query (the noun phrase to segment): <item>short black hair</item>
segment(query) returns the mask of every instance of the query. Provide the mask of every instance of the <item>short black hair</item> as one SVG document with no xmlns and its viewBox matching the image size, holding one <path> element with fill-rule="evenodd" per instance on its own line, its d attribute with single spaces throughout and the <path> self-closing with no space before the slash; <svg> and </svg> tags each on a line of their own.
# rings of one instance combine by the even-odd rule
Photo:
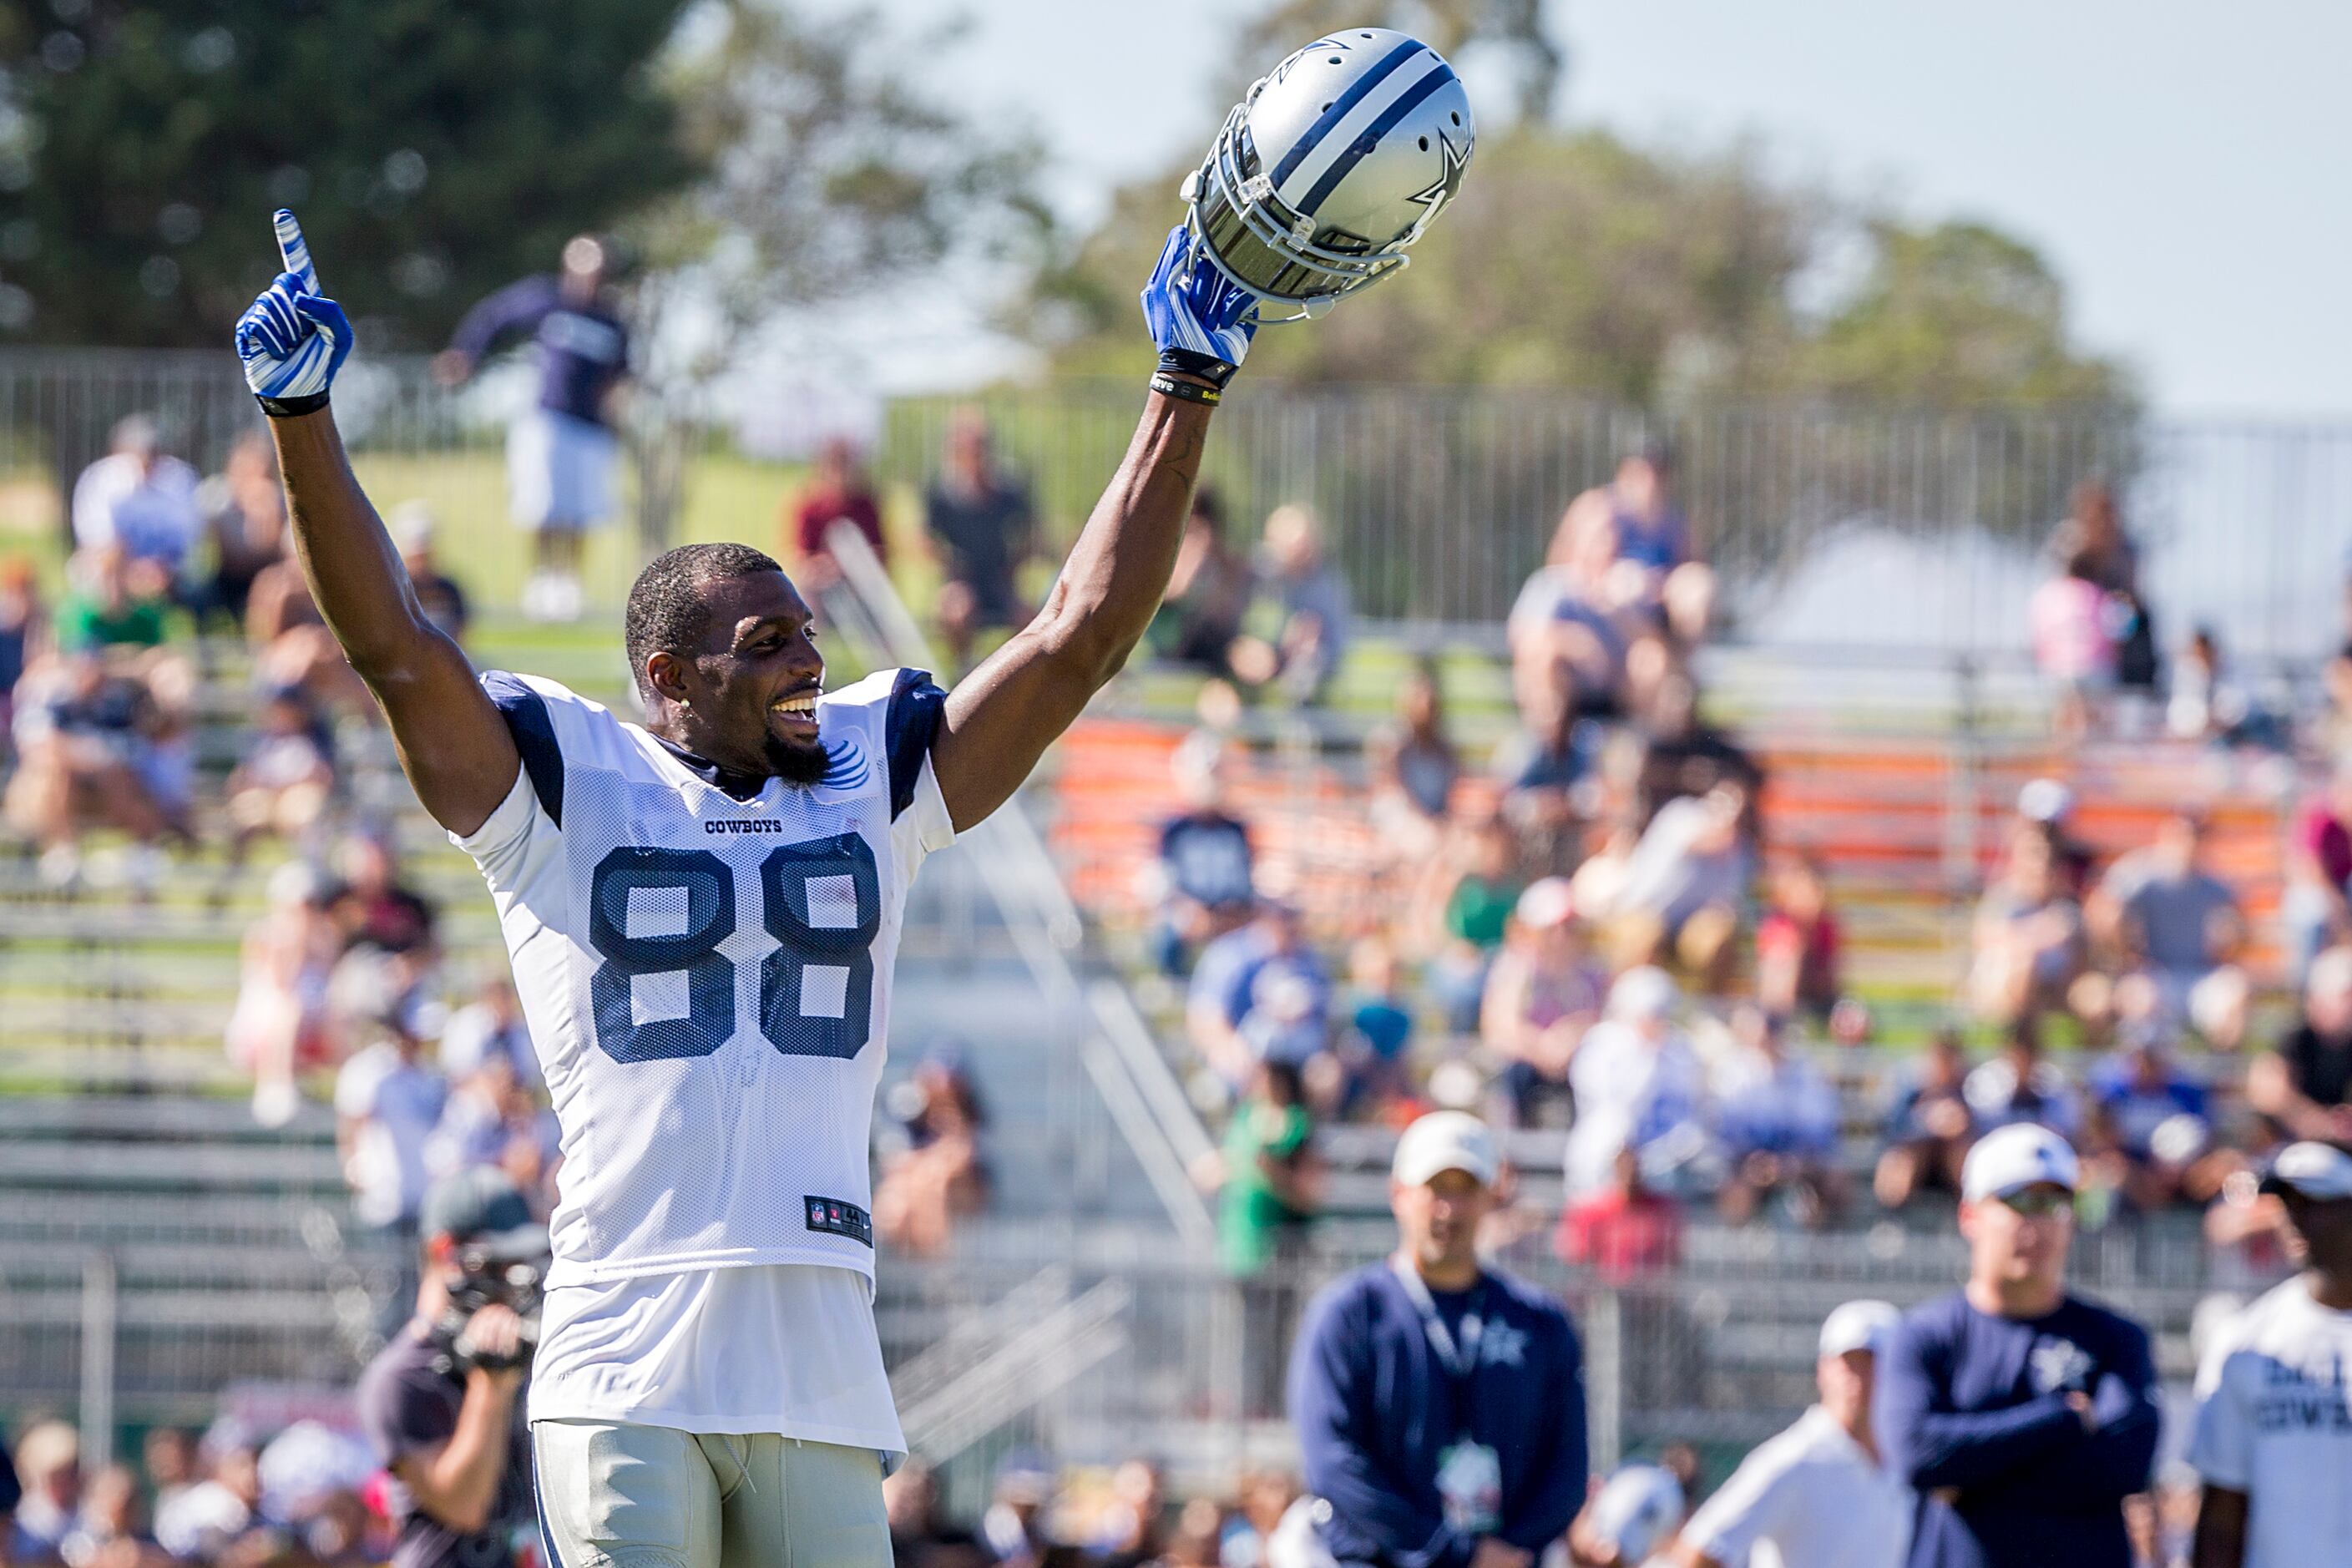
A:
<svg viewBox="0 0 2352 1568">
<path fill-rule="evenodd" d="M 653 651 L 664 651 L 683 657 L 709 632 L 709 609 L 700 591 L 707 583 L 783 571 L 778 562 L 757 548 L 736 542 L 706 542 L 678 546 L 657 556 L 640 572 L 629 593 L 625 617 L 625 647 L 640 695 L 649 701 L 653 696 L 646 673 L 646 660 Z"/>
</svg>

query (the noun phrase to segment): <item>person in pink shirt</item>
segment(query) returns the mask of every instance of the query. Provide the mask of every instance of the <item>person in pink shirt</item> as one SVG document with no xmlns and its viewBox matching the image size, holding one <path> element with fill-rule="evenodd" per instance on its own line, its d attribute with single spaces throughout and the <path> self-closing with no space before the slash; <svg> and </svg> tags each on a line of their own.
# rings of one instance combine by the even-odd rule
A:
<svg viewBox="0 0 2352 1568">
<path fill-rule="evenodd" d="M 2029 618 L 2036 668 L 2064 687 L 2056 720 L 2062 736 L 2077 739 L 2090 727 L 2092 699 L 2113 684 L 2116 667 L 2116 648 L 2110 623 L 2107 595 L 2095 580 L 2096 563 L 2088 551 L 2078 551 L 2069 557 L 2063 574 L 2043 584 L 2031 599 Z"/>
<path fill-rule="evenodd" d="M 2306 801 L 2297 815 L 2286 858 L 2286 883 L 2281 910 L 2293 979 L 2299 987 L 2315 956 L 2328 945 L 2352 938 L 2352 907 L 2347 907 L 2347 888 L 2352 886 L 2352 767 L 2338 770 L 2326 791 Z"/>
</svg>

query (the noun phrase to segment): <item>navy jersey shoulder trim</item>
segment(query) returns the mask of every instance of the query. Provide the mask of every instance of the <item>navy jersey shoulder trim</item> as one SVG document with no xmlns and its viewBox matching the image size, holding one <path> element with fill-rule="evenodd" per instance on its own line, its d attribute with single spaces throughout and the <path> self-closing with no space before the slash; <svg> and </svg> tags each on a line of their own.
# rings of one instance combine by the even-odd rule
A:
<svg viewBox="0 0 2352 1568">
<path fill-rule="evenodd" d="M 891 813 L 894 821 L 911 805 L 923 763 L 929 754 L 942 719 L 946 694 L 928 671 L 902 668 L 898 671 L 885 717 L 885 742 L 888 765 Z"/>
<path fill-rule="evenodd" d="M 512 674 L 490 670 L 480 677 L 482 686 L 505 720 L 534 791 L 551 821 L 561 829 L 563 803 L 564 772 L 551 716 L 542 697 Z"/>
</svg>

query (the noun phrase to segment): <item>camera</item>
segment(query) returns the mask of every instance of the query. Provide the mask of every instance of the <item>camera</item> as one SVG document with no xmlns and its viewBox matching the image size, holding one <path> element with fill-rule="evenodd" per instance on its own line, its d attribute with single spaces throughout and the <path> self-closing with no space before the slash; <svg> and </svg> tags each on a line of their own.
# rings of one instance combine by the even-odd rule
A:
<svg viewBox="0 0 2352 1568">
<path fill-rule="evenodd" d="M 483 1248 L 460 1246 L 456 1257 L 463 1277 L 450 1285 L 447 1304 L 429 1336 L 436 1352 L 433 1365 L 438 1373 L 461 1375 L 476 1367 L 498 1372 L 529 1364 L 541 1333 L 546 1258 L 525 1260 L 493 1258 Z M 492 1304 L 507 1306 L 521 1320 L 518 1344 L 510 1354 L 493 1354 L 473 1346 L 467 1332 L 475 1313 Z"/>
</svg>

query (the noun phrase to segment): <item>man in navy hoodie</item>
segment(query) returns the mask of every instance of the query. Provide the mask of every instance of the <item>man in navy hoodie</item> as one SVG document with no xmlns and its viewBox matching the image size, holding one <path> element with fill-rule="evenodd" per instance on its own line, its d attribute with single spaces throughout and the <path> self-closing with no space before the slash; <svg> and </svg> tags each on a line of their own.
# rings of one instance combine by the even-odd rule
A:
<svg viewBox="0 0 2352 1568">
<path fill-rule="evenodd" d="M 1402 1241 L 1395 1256 L 1332 1284 L 1310 1305 L 1291 1362 L 1289 1400 L 1321 1540 L 1342 1568 L 1528 1568 L 1562 1533 L 1584 1500 L 1588 1470 L 1586 1415 L 1580 1344 L 1563 1308 L 1539 1291 L 1479 1263 L 1477 1225 L 1493 1207 L 1499 1159 L 1492 1131 L 1466 1113 L 1439 1110 L 1418 1119 L 1399 1141 L 1390 1191 Z"/>
<path fill-rule="evenodd" d="M 2122 1516 L 2122 1500 L 2146 1489 L 2160 1428 L 2158 1390 L 2147 1332 L 2126 1318 L 2067 1293 L 2063 1279 L 2073 1237 L 2077 1158 L 2063 1140 L 2042 1126 L 2021 1122 L 1991 1132 L 1971 1150 L 1963 1166 L 1959 1225 L 1970 1247 L 1970 1273 L 1964 1289 L 1914 1309 L 1898 1327 L 1877 1375 L 1875 1428 L 1895 1473 L 1919 1492 L 1909 1568 L 2129 1568 L 2133 1559 Z"/>
</svg>

